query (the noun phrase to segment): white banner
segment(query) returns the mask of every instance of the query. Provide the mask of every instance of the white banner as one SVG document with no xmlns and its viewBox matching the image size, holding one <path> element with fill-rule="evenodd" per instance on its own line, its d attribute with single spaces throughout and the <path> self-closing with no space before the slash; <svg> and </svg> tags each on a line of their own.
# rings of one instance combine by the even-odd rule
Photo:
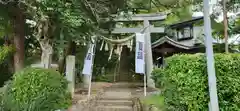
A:
<svg viewBox="0 0 240 111">
<path fill-rule="evenodd" d="M 144 54 L 145 50 L 144 44 L 145 38 L 144 40 L 145 36 L 145 35 L 140 33 L 136 33 L 136 50 L 135 54 L 136 52 L 135 57 L 135 72 L 137 73 L 144 74 L 145 72 L 145 60 L 144 62 L 145 55 L 144 57 L 145 53 Z"/>
<path fill-rule="evenodd" d="M 92 73 L 92 69 L 93 63 L 92 65 L 93 61 L 94 51 L 94 47 L 95 45 L 94 44 L 90 44 L 89 47 L 89 48 L 84 61 L 84 65 L 83 69 L 82 74 L 89 75 L 93 74 Z"/>
</svg>

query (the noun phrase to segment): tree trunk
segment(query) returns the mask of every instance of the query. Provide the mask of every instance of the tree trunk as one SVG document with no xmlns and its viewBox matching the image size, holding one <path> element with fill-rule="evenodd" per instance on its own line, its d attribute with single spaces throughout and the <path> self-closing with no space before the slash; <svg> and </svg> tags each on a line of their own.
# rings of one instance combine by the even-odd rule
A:
<svg viewBox="0 0 240 111">
<path fill-rule="evenodd" d="M 10 55 L 9 59 L 8 57 L 9 60 L 7 61 L 10 61 L 6 64 L 8 64 L 8 70 L 12 75 L 14 72 L 14 55 Z M 10 39 L 8 35 L 7 34 L 4 38 L 4 46 L 13 47 L 11 46 L 9 45 L 13 45 L 13 40 Z"/>
<path fill-rule="evenodd" d="M 69 42 L 67 51 L 67 55 L 75 55 L 76 53 L 76 43 L 74 41 L 70 41 L 72 42 Z"/>
<path fill-rule="evenodd" d="M 76 43 L 72 41 L 68 43 L 68 45 L 67 49 L 63 51 L 64 53 L 64 55 L 59 57 L 58 66 L 59 64 L 59 72 L 62 73 L 65 71 L 65 64 L 66 56 L 69 55 L 75 55 L 76 53 Z"/>
<path fill-rule="evenodd" d="M 65 55 L 60 55 L 62 56 L 59 56 L 58 64 L 59 68 L 60 69 L 58 69 L 60 73 L 64 73 L 65 65 Z"/>
<path fill-rule="evenodd" d="M 229 52 L 228 43 L 228 27 L 227 14 L 226 4 L 226 0 L 223 0 L 223 14 L 224 20 L 223 18 L 224 26 L 224 31 L 225 45 L 225 52 L 228 53 Z"/>
<path fill-rule="evenodd" d="M 19 8 L 13 8 L 12 12 L 13 16 L 13 23 L 14 37 L 14 41 L 13 39 L 15 48 L 14 61 L 14 68 L 15 72 L 21 70 L 23 67 L 24 69 L 24 55 L 25 57 L 24 53 L 25 51 L 24 46 L 25 36 L 24 29 L 25 19 L 23 11 Z"/>
</svg>

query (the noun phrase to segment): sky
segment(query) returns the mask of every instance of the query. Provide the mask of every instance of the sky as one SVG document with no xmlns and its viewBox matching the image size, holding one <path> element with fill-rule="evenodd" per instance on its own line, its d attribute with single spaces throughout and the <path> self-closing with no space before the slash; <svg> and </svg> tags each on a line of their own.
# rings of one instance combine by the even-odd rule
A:
<svg viewBox="0 0 240 111">
<path fill-rule="evenodd" d="M 239 44 L 240 40 L 240 34 L 236 34 L 238 35 L 235 35 L 229 38 L 229 43 Z M 218 0 L 210 0 L 210 14 L 212 14 L 213 10 L 213 5 L 215 5 L 217 1 L 220 1 Z M 196 17 L 204 16 L 203 13 L 204 12 L 193 12 L 193 15 L 191 16 Z M 238 14 L 239 17 L 240 12 L 236 13 L 230 13 L 232 12 L 228 13 L 228 17 L 236 18 Z M 223 14 L 222 11 L 216 20 L 218 22 L 222 22 L 223 20 Z"/>
</svg>

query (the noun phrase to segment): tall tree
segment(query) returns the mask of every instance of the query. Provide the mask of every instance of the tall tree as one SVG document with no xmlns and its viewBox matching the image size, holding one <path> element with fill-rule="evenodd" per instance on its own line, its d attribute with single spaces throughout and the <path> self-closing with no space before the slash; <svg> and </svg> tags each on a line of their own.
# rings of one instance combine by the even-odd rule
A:
<svg viewBox="0 0 240 111">
<path fill-rule="evenodd" d="M 224 27 L 224 31 L 225 45 L 225 52 L 228 53 L 229 52 L 228 48 L 229 50 L 228 45 L 228 26 L 227 13 L 226 4 L 227 6 L 227 0 L 222 0 L 223 4 L 222 2 L 223 6 L 223 17 Z"/>
<path fill-rule="evenodd" d="M 225 52 L 228 53 L 229 51 L 229 42 L 228 40 L 231 35 L 232 35 L 229 30 L 230 30 L 229 24 L 229 20 L 228 13 L 235 13 L 236 10 L 239 9 L 239 5 L 240 1 L 238 0 L 224 0 L 220 1 L 217 5 L 221 7 L 222 8 L 223 16 L 223 26 L 224 24 L 223 36 L 225 40 Z"/>
<path fill-rule="evenodd" d="M 22 4 L 18 4 L 17 2 L 11 1 L 1 1 L 0 4 L 1 8 L 3 9 L 1 13 L 5 13 L 5 15 L 8 15 L 8 18 L 5 18 L 5 19 L 7 22 L 3 24 L 10 23 L 11 27 L 12 28 L 5 27 L 3 27 L 7 29 L 4 31 L 11 29 L 12 29 L 10 33 L 9 31 L 3 36 L 13 36 L 13 43 L 15 47 L 14 60 L 14 67 L 15 71 L 17 71 L 21 70 L 24 66 L 24 42 L 25 36 L 24 31 L 25 17 L 23 9 Z"/>
<path fill-rule="evenodd" d="M 24 55 L 25 57 L 24 52 L 25 54 L 24 46 L 25 36 L 24 31 L 25 33 L 24 29 L 25 23 L 25 16 L 23 12 L 25 12 L 19 7 L 15 6 L 13 7 L 12 8 L 12 16 L 14 35 L 14 44 L 15 48 L 14 61 L 14 67 L 15 71 L 18 71 L 24 68 Z"/>
</svg>

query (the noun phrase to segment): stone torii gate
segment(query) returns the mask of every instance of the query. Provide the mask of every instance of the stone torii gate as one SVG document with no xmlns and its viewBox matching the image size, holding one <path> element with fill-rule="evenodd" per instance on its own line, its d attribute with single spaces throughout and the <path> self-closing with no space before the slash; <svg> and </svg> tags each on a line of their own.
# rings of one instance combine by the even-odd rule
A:
<svg viewBox="0 0 240 111">
<path fill-rule="evenodd" d="M 114 16 L 114 20 L 112 21 L 119 22 L 125 22 L 134 21 L 132 22 L 142 21 L 143 23 L 143 27 L 137 28 L 116 28 L 111 32 L 112 34 L 127 33 L 135 33 L 140 32 L 144 27 L 148 27 L 147 28 L 145 31 L 145 41 L 146 41 L 145 45 L 146 49 L 145 56 L 145 63 L 147 79 L 147 86 L 150 87 L 154 88 L 155 86 L 154 82 L 151 78 L 151 74 L 153 69 L 153 59 L 152 55 L 151 40 L 151 33 L 164 33 L 164 27 L 155 27 L 150 24 L 150 21 L 156 21 L 165 20 L 165 19 L 167 15 L 166 13 L 153 13 L 151 14 L 136 14 L 130 17 L 131 18 L 125 18 L 127 17 L 112 15 Z"/>
</svg>

